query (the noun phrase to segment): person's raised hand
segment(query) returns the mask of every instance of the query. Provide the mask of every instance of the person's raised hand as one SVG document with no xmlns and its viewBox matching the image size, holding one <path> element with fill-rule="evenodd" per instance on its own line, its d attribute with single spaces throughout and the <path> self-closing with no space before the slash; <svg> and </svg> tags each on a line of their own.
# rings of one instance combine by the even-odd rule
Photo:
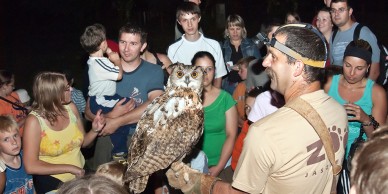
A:
<svg viewBox="0 0 388 194">
<path fill-rule="evenodd" d="M 92 123 L 92 130 L 95 132 L 99 132 L 103 129 L 106 124 L 105 118 L 103 114 L 102 115 L 102 110 L 99 110 L 96 115 Z"/>
<path fill-rule="evenodd" d="M 116 52 L 111 51 L 109 54 L 107 53 L 109 60 L 116 65 L 119 64 L 120 64 L 120 57 L 118 53 Z"/>
</svg>

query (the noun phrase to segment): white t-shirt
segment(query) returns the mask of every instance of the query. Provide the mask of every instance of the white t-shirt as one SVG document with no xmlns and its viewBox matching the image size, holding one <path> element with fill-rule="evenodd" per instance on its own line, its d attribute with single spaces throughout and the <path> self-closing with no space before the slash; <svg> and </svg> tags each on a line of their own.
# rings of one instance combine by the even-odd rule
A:
<svg viewBox="0 0 388 194">
<path fill-rule="evenodd" d="M 174 63 L 178 62 L 183 63 L 190 66 L 193 56 L 199 51 L 207 51 L 212 54 L 215 59 L 216 63 L 215 65 L 216 69 L 215 78 L 221 77 L 227 74 L 220 44 L 216 41 L 205 37 L 200 33 L 200 38 L 194 42 L 186 40 L 184 35 L 174 43 L 168 47 L 168 56 L 170 60 Z"/>
<path fill-rule="evenodd" d="M 119 67 L 115 66 L 112 62 L 110 62 L 108 58 L 102 57 L 89 57 L 87 63 L 89 67 L 88 73 L 90 85 L 89 86 L 89 91 L 88 96 L 95 96 L 99 97 L 106 96 L 113 96 L 116 92 L 116 81 L 118 77 L 119 71 Z"/>
<path fill-rule="evenodd" d="M 274 112 L 278 109 L 277 107 L 271 104 L 272 95 L 271 95 L 270 91 L 265 91 L 258 95 L 255 99 L 254 104 L 248 116 L 248 119 L 253 122 L 255 122 L 264 117 Z"/>
</svg>

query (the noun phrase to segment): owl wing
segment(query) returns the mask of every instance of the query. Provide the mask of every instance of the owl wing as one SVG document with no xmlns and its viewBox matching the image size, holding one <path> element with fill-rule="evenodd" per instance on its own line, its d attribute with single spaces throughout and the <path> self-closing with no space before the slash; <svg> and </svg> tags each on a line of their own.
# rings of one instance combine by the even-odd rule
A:
<svg viewBox="0 0 388 194">
<path fill-rule="evenodd" d="M 170 164 L 188 153 L 199 139 L 203 131 L 203 113 L 201 101 L 193 101 L 192 97 L 170 97 L 167 91 L 166 93 L 149 105 L 138 124 L 136 130 L 129 148 L 128 161 L 128 168 L 126 174 L 126 180 L 129 181 L 129 186 L 132 191 L 138 192 L 142 192 L 147 184 L 148 176 L 159 170 L 167 168 Z"/>
</svg>

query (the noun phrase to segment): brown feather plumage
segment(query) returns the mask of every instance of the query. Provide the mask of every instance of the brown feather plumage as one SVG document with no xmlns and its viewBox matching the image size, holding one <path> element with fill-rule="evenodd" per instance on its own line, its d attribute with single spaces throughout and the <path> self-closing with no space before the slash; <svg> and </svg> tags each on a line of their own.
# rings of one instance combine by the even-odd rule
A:
<svg viewBox="0 0 388 194">
<path fill-rule="evenodd" d="M 194 66 L 186 66 L 182 64 L 178 64 L 174 68 L 169 79 L 166 91 L 159 97 L 154 99 L 143 114 L 137 125 L 136 132 L 132 137 L 128 155 L 128 167 L 125 177 L 131 191 L 135 193 L 141 193 L 145 188 L 147 184 L 149 176 L 156 171 L 167 168 L 171 163 L 181 159 L 190 152 L 193 147 L 199 140 L 203 132 L 203 111 L 201 98 L 202 88 L 202 77 L 203 73 L 201 69 Z"/>
</svg>

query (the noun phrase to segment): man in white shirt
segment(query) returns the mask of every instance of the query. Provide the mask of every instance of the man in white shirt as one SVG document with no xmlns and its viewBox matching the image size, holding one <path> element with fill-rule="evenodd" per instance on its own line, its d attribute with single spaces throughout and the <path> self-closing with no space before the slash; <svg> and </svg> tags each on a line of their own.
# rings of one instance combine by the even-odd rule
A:
<svg viewBox="0 0 388 194">
<path fill-rule="evenodd" d="M 218 42 L 212 39 L 206 38 L 203 34 L 199 32 L 198 28 L 201 18 L 201 14 L 200 9 L 198 5 L 192 2 L 184 2 L 177 8 L 176 17 L 178 22 L 182 27 L 185 33 L 185 34 L 168 48 L 168 56 L 173 63 L 179 62 L 187 65 L 191 64 L 191 60 L 195 53 L 199 51 L 207 51 L 212 54 L 216 61 L 216 71 L 215 78 L 213 84 L 220 89 L 221 85 L 222 77 L 227 74 L 220 46 Z"/>
</svg>

